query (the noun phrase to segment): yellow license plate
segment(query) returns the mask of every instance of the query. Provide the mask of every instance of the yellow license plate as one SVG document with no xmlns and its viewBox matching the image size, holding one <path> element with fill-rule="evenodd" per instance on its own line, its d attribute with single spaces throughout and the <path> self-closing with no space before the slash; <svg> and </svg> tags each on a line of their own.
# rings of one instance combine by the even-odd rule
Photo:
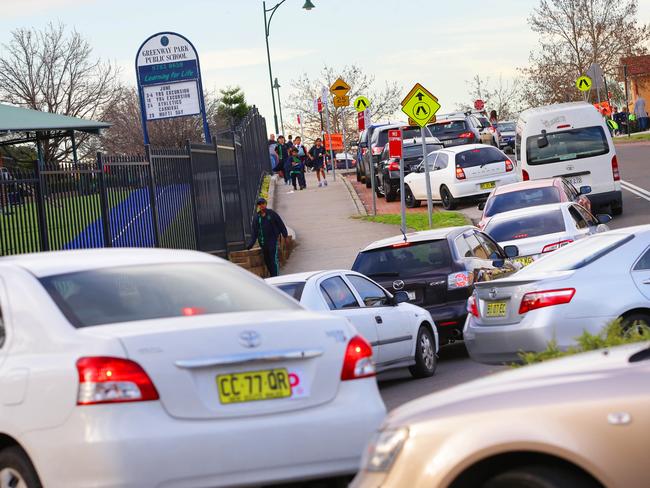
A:
<svg viewBox="0 0 650 488">
<path fill-rule="evenodd" d="M 282 368 L 238 373 L 233 373 L 222 375 L 218 375 L 216 379 L 219 395 L 220 403 L 225 404 L 239 403 L 265 400 L 269 400 L 290 397 L 292 393 L 288 373 L 286 369 Z"/>
<path fill-rule="evenodd" d="M 505 317 L 507 310 L 507 303 L 504 301 L 497 301 L 495 302 L 488 302 L 487 304 L 486 317 Z"/>
<path fill-rule="evenodd" d="M 481 189 L 491 189 L 495 188 L 496 184 L 497 183 L 493 181 L 491 182 L 481 183 L 480 186 Z"/>
<path fill-rule="evenodd" d="M 524 266 L 526 266 L 532 263 L 535 260 L 530 256 L 523 256 L 525 257 L 520 257 L 514 258 L 514 261 L 520 263 Z"/>
</svg>

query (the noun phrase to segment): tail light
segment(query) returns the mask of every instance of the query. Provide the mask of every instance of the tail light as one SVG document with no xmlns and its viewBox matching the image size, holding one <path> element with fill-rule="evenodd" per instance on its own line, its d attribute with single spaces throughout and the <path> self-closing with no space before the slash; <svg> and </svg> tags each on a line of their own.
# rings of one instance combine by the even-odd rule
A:
<svg viewBox="0 0 650 488">
<path fill-rule="evenodd" d="M 146 401 L 159 400 L 159 394 L 146 372 L 136 363 L 127 359 L 108 357 L 82 357 L 76 362 L 79 378 L 77 405 L 86 405 L 106 403 L 116 403 Z"/>
<path fill-rule="evenodd" d="M 474 139 L 475 136 L 473 132 L 469 131 L 468 132 L 464 132 L 460 134 L 459 134 L 458 138 L 465 139 Z"/>
<path fill-rule="evenodd" d="M 341 376 L 341 380 L 343 381 L 375 376 L 376 372 L 375 366 L 372 357 L 372 349 L 369 343 L 360 336 L 353 336 L 347 346 Z"/>
<path fill-rule="evenodd" d="M 611 162 L 613 177 L 614 181 L 620 181 L 621 178 L 618 164 L 617 157 L 618 156 L 614 155 Z"/>
<path fill-rule="evenodd" d="M 506 172 L 508 172 L 513 171 L 514 167 L 513 162 L 509 159 L 505 161 L 505 166 Z"/>
<path fill-rule="evenodd" d="M 529 181 L 530 179 L 529 173 L 525 170 L 522 170 L 522 177 L 523 181 Z"/>
<path fill-rule="evenodd" d="M 467 304 L 467 312 L 472 315 L 478 318 L 479 316 L 478 308 L 475 296 L 471 295 L 468 299 Z"/>
<path fill-rule="evenodd" d="M 400 166 L 399 162 L 395 161 L 393 161 L 389 163 L 388 168 L 389 171 L 399 171 L 400 167 Z"/>
<path fill-rule="evenodd" d="M 463 168 L 457 165 L 456 168 L 456 178 L 460 180 L 466 179 L 466 176 L 464 172 Z"/>
<path fill-rule="evenodd" d="M 525 294 L 521 302 L 519 309 L 519 314 L 524 314 L 529 311 L 550 306 L 569 303 L 575 294 L 576 290 L 572 288 L 563 289 L 533 292 Z"/>
<path fill-rule="evenodd" d="M 375 155 L 380 155 L 382 153 L 383 149 L 384 148 L 378 147 L 373 147 L 372 150 L 372 154 Z"/>
<path fill-rule="evenodd" d="M 447 280 L 448 290 L 452 290 L 456 289 L 469 287 L 472 286 L 474 277 L 472 272 L 464 271 L 449 274 Z"/>
<path fill-rule="evenodd" d="M 546 253 L 554 251 L 573 242 L 573 240 L 567 239 L 569 240 L 564 240 L 554 243 L 547 245 L 542 249 L 542 253 Z"/>
</svg>

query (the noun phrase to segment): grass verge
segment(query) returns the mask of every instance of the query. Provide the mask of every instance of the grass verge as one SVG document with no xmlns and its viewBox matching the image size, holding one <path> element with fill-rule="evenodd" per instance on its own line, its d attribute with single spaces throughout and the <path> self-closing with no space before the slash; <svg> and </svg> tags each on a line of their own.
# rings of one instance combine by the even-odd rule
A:
<svg viewBox="0 0 650 488">
<path fill-rule="evenodd" d="M 650 341 L 650 329 L 646 325 L 634 324 L 626 330 L 623 330 L 620 319 L 610 322 L 599 334 L 592 334 L 586 331 L 576 338 L 577 345 L 566 350 L 560 350 L 555 340 L 549 342 L 546 350 L 535 353 L 520 353 L 519 356 L 523 365 L 539 363 L 552 359 L 559 358 L 585 352 L 639 342 Z"/>
<path fill-rule="evenodd" d="M 471 223 L 466 216 L 459 212 L 447 211 L 433 212 L 432 219 L 432 228 L 439 228 L 461 226 L 466 225 L 470 225 Z M 407 228 L 417 231 L 425 230 L 429 229 L 428 222 L 428 218 L 426 213 L 406 213 L 406 222 Z M 400 214 L 386 214 L 374 216 L 363 216 L 358 218 L 367 221 L 395 225 L 401 225 L 401 218 Z"/>
<path fill-rule="evenodd" d="M 633 134 L 628 138 L 627 136 L 619 137 L 614 137 L 614 144 L 621 144 L 632 143 L 637 142 L 650 141 L 650 133 L 636 133 L 638 134 Z"/>
</svg>

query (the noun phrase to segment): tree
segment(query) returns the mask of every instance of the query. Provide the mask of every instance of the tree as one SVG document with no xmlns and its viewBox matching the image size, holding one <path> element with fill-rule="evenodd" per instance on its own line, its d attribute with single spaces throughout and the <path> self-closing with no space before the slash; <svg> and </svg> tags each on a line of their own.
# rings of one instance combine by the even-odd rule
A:
<svg viewBox="0 0 650 488">
<path fill-rule="evenodd" d="M 291 82 L 292 91 L 284 108 L 284 114 L 292 114 L 285 118 L 285 126 L 295 134 L 300 133 L 300 126 L 295 119 L 295 115 L 300 114 L 302 118 L 305 137 L 309 140 L 313 140 L 321 135 L 321 117 L 313 108 L 314 100 L 321 96 L 322 86 L 328 89 L 339 76 L 349 84 L 351 89 L 348 95 L 352 102 L 358 95 L 364 95 L 371 101 L 370 110 L 372 121 L 378 121 L 393 117 L 400 105 L 402 89 L 395 83 L 386 83 L 382 88 L 375 87 L 375 81 L 374 76 L 365 74 L 358 66 L 348 65 L 338 71 L 331 67 L 325 66 L 321 71 L 318 77 L 313 79 L 306 74 Z M 352 107 L 338 108 L 334 107 L 328 90 L 331 129 L 332 133 L 341 133 L 344 124 L 348 143 L 358 136 L 357 125 L 357 113 Z"/>
<path fill-rule="evenodd" d="M 477 74 L 473 79 L 465 82 L 469 87 L 469 103 L 460 104 L 459 108 L 464 111 L 473 109 L 474 100 L 480 99 L 485 102 L 485 110 L 489 111 L 496 110 L 499 120 L 506 120 L 515 118 L 521 110 L 521 94 L 520 79 L 516 78 L 510 81 L 504 81 L 502 76 L 500 75 L 496 83 L 491 83 L 490 78 L 482 78 Z"/>
<path fill-rule="evenodd" d="M 10 43 L 3 45 L 4 51 L 0 57 L 0 100 L 20 106 L 47 112 L 88 119 L 101 119 L 105 109 L 113 103 L 119 94 L 119 70 L 109 62 L 94 58 L 90 44 L 76 31 L 67 32 L 64 24 L 49 24 L 43 31 L 22 28 L 12 31 Z M 44 143 L 44 155 L 46 162 L 58 164 L 70 156 L 72 148 L 68 140 L 54 139 Z M 95 148 L 88 134 L 79 133 L 77 140 L 81 157 L 93 152 Z"/>
<path fill-rule="evenodd" d="M 230 126 L 222 127 L 225 129 L 236 126 L 246 115 L 249 111 L 251 107 L 246 103 L 245 96 L 240 87 L 236 86 L 237 87 L 229 87 L 219 90 L 221 96 L 218 100 L 216 110 L 220 120 L 218 125 L 221 125 L 224 121 L 229 122 Z"/>
<path fill-rule="evenodd" d="M 613 83 L 618 74 L 618 65 L 622 57 L 641 54 L 647 51 L 645 45 L 650 39 L 650 26 L 637 22 L 638 0 L 540 0 L 539 5 L 533 12 L 528 21 L 533 31 L 539 35 L 540 45 L 530 56 L 530 66 L 521 70 L 527 80 L 523 84 L 523 98 L 530 107 L 560 102 L 580 100 L 583 96 L 575 87 L 575 79 L 586 71 L 593 62 L 601 65 L 607 79 Z"/>
</svg>

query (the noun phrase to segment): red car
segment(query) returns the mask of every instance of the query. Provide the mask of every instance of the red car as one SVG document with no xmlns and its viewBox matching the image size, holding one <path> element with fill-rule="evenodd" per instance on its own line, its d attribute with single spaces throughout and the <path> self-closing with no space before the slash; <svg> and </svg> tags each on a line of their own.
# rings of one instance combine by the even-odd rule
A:
<svg viewBox="0 0 650 488">
<path fill-rule="evenodd" d="M 491 192 L 486 201 L 479 204 L 479 209 L 483 211 L 482 217 L 478 225 L 479 228 L 483 229 L 492 216 L 500 213 L 522 208 L 561 202 L 576 202 L 591 212 L 591 203 L 586 195 L 591 192 L 591 187 L 583 186 L 578 190 L 563 177 L 555 177 L 555 178 L 527 181 L 505 185 L 497 188 Z"/>
</svg>

